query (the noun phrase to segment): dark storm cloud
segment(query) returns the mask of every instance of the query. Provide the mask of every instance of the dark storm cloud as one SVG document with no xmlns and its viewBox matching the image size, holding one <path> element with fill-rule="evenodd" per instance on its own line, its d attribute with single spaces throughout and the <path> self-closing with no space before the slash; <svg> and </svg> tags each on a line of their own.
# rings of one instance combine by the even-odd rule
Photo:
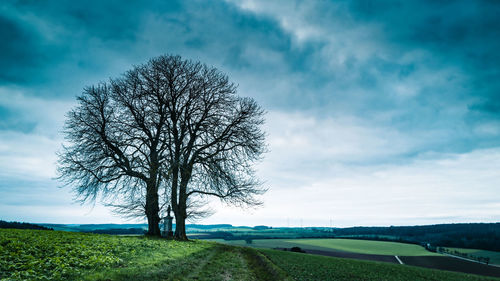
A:
<svg viewBox="0 0 500 281">
<path fill-rule="evenodd" d="M 0 14 L 0 39 L 2 42 L 0 45 L 0 83 L 24 83 L 29 82 L 32 78 L 31 76 L 36 67 L 38 67 L 43 59 L 43 55 L 39 51 L 36 45 L 37 35 L 24 27 L 14 20 Z"/>
<path fill-rule="evenodd" d="M 422 48 L 435 53 L 435 60 L 429 63 L 435 67 L 442 67 L 448 65 L 457 65 L 473 78 L 467 94 L 476 97 L 477 101 L 470 105 L 471 109 L 481 111 L 495 118 L 500 118 L 500 84 L 498 80 L 500 74 L 500 5 L 498 1 L 464 1 L 353 1 L 350 6 L 352 15 L 361 22 L 376 24 L 382 24 L 388 40 L 404 50 L 410 48 Z"/>
<path fill-rule="evenodd" d="M 478 123 L 498 118 L 500 83 L 495 79 L 499 74 L 499 22 L 496 18 L 500 5 L 492 2 L 448 1 L 355 1 L 333 2 L 322 1 L 291 4 L 286 1 L 264 11 L 256 13 L 239 8 L 237 4 L 211 1 L 154 1 L 144 2 L 94 1 L 78 2 L 56 1 L 19 1 L 2 5 L 3 16 L 0 20 L 2 37 L 12 39 L 3 44 L 1 82 L 31 87 L 28 93 L 72 99 L 84 86 L 118 76 L 132 66 L 162 53 L 174 53 L 219 67 L 240 85 L 240 90 L 258 99 L 266 108 L 281 110 L 305 110 L 321 118 L 341 114 L 355 115 L 416 135 L 424 131 L 435 131 L 446 136 L 429 137 L 428 147 L 472 147 L 476 145 L 471 132 Z M 304 39 L 297 41 L 293 35 L 299 32 Z M 23 123 L 24 130 L 30 129 L 32 123 Z M 390 112 L 391 118 L 378 121 Z"/>
<path fill-rule="evenodd" d="M 129 1 L 126 5 L 118 1 L 21 1 L 2 3 L 0 11 L 0 35 L 3 39 L 1 58 L 2 66 L 0 77 L 4 83 L 12 83 L 24 86 L 54 84 L 60 83 L 61 78 L 75 82 L 76 76 L 84 74 L 85 70 L 89 72 L 95 72 L 99 64 L 107 63 L 98 51 L 108 48 L 119 50 L 127 49 L 125 45 L 133 43 L 144 13 L 143 6 L 136 2 Z"/>
<path fill-rule="evenodd" d="M 500 3 L 480 1 L 375 1 L 312 2 L 290 5 L 287 1 L 276 5 L 278 10 L 254 14 L 228 2 L 202 1 L 150 1 L 146 2 L 94 1 L 78 2 L 56 1 L 20 1 L 2 5 L 1 36 L 12 39 L 3 45 L 1 81 L 25 86 L 36 85 L 37 94 L 72 98 L 86 85 L 118 76 L 131 66 L 163 53 L 175 53 L 219 67 L 229 74 L 240 86 L 270 109 L 289 110 L 308 110 L 319 116 L 328 116 L 332 113 L 362 115 L 373 120 L 386 112 L 396 112 L 389 122 L 401 130 L 446 129 L 452 123 L 494 119 L 498 117 L 500 84 L 498 77 L 500 25 L 497 19 Z M 311 25 L 311 30 L 305 30 L 299 43 L 293 41 L 295 29 Z M 303 20 L 288 29 L 283 23 Z M 287 15 L 286 6 L 291 6 L 293 14 Z M 466 114 L 454 108 L 465 108 Z M 319 30 L 319 36 L 309 36 Z M 421 51 L 424 55 L 411 55 Z"/>
<path fill-rule="evenodd" d="M 386 77 L 401 79 L 415 77 L 415 72 L 424 65 L 429 71 L 456 65 L 473 78 L 473 93 L 465 94 L 467 99 L 473 94 L 476 100 L 469 108 L 495 113 L 500 106 L 498 95 L 500 84 L 491 82 L 498 76 L 497 66 L 500 61 L 498 53 L 500 32 L 498 16 L 500 3 L 492 1 L 373 1 L 315 2 L 315 9 L 308 11 L 307 20 L 321 26 L 332 36 L 337 36 L 339 30 L 352 30 L 360 26 L 375 26 L 380 32 L 374 38 L 392 57 L 387 58 L 376 54 L 364 59 L 348 56 L 341 69 L 328 69 L 314 66 L 326 62 L 318 55 L 328 44 L 322 39 L 304 41 L 299 49 L 294 47 L 288 33 L 284 32 L 277 19 L 243 11 L 226 2 L 184 1 L 130 1 L 125 5 L 119 1 L 87 1 L 83 2 L 51 1 L 18 1 L 13 4 L 3 4 L 0 22 L 2 38 L 10 38 L 1 48 L 2 64 L 1 81 L 21 84 L 40 83 L 58 84 L 62 73 L 66 86 L 82 86 L 81 79 L 96 82 L 100 73 L 102 80 L 124 71 L 124 65 L 135 64 L 162 53 L 178 53 L 232 70 L 246 73 L 249 78 L 257 73 L 289 78 L 290 84 L 310 90 L 302 93 L 276 93 L 274 99 L 291 107 L 342 104 L 342 100 L 356 107 L 368 103 L 351 101 L 356 98 L 377 105 L 370 108 L 362 107 L 358 110 L 381 110 L 396 107 L 398 102 L 386 95 L 373 98 L 365 94 L 345 93 L 341 90 L 357 87 L 363 90 L 380 91 Z M 401 62 L 394 58 L 416 49 L 422 49 L 434 54 L 429 60 Z M 433 104 L 433 95 L 422 95 L 417 102 Z M 455 94 L 444 93 L 451 102 L 462 94 L 452 90 Z M 349 41 L 353 35 L 346 33 L 339 40 Z M 258 54 L 266 54 L 264 58 L 257 58 Z M 344 72 L 352 76 L 346 80 Z M 332 90 L 328 83 L 336 85 Z"/>
<path fill-rule="evenodd" d="M 275 22 L 249 13 L 242 13 L 234 6 L 224 2 L 189 1 L 150 1 L 146 2 L 130 1 L 125 5 L 120 1 L 87 1 L 83 2 L 51 1 L 46 2 L 32 1 L 19 1 L 9 4 L 3 3 L 0 10 L 4 16 L 0 22 L 4 28 L 0 29 L 2 38 L 9 38 L 7 45 L 3 45 L 2 60 L 3 65 L 0 83 L 8 82 L 23 86 L 37 85 L 38 93 L 43 92 L 49 96 L 72 96 L 78 93 L 85 84 L 97 82 L 118 75 L 135 64 L 142 63 L 151 57 L 166 53 L 174 53 L 229 69 L 258 71 L 272 73 L 284 62 L 291 70 L 302 71 L 307 59 L 299 54 L 289 55 L 290 41 Z M 256 59 L 248 52 L 255 51 L 273 52 L 282 58 L 278 66 L 263 59 Z"/>
<path fill-rule="evenodd" d="M 304 41 L 317 45 L 320 51 L 309 56 L 315 63 L 309 74 L 314 73 L 320 83 L 309 83 L 299 88 L 306 91 L 301 98 L 318 102 L 305 103 L 322 112 L 357 115 L 373 121 L 376 126 L 386 126 L 395 129 L 421 143 L 402 155 L 409 159 L 427 151 L 456 152 L 462 153 L 480 148 L 500 145 L 497 119 L 500 119 L 500 52 L 500 1 L 486 1 L 313 1 L 308 3 L 294 2 L 301 12 L 286 17 L 283 8 L 260 2 L 265 8 L 254 9 L 280 19 L 288 25 L 288 32 L 299 34 L 301 30 L 316 32 L 318 36 L 305 36 Z"/>
</svg>

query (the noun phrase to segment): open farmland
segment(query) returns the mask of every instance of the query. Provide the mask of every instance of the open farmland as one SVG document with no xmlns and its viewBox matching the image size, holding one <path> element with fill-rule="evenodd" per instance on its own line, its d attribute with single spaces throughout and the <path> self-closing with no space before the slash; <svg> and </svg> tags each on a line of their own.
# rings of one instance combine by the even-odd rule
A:
<svg viewBox="0 0 500 281">
<path fill-rule="evenodd" d="M 281 251 L 266 249 L 259 250 L 266 255 L 271 261 L 286 272 L 289 276 L 293 276 L 294 280 L 365 280 L 409 281 L 422 280 L 434 280 L 438 281 L 457 280 L 465 281 L 470 280 L 500 280 L 500 279 L 467 274 L 444 271 L 420 268 L 411 266 L 356 260 L 337 258 Z"/>
<path fill-rule="evenodd" d="M 500 280 L 485 277 L 419 268 L 409 266 L 326 257 L 265 249 L 258 250 L 246 247 L 239 247 L 204 241 L 177 242 L 160 239 L 151 239 L 139 236 L 130 237 L 55 231 L 0 229 L 0 280 L 185 280 L 354 280 Z"/>
<path fill-rule="evenodd" d="M 273 249 L 274 248 L 286 248 L 299 247 L 307 253 L 325 256 L 391 263 L 396 264 L 402 262 L 406 265 L 410 265 L 435 269 L 445 270 L 499 277 L 500 277 L 500 268 L 454 258 L 439 254 L 427 251 L 422 247 L 417 245 L 393 242 L 388 242 L 364 240 L 344 239 L 254 239 L 250 245 L 241 240 L 218 241 L 220 242 L 234 245 Z"/>
<path fill-rule="evenodd" d="M 318 250 L 327 251 L 331 250 L 363 254 L 382 255 L 415 256 L 440 255 L 435 253 L 427 251 L 426 249 L 418 245 L 394 242 L 364 240 L 348 239 L 254 239 L 250 245 L 243 240 L 216 240 L 214 241 L 225 243 L 232 245 L 247 246 L 262 248 L 289 248 L 297 246 L 307 250 Z"/>
</svg>

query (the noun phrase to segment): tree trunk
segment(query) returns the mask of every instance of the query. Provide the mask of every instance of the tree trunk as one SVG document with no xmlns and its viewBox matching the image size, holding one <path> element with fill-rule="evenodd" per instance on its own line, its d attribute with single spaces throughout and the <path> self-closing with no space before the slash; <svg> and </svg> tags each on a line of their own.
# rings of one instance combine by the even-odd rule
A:
<svg viewBox="0 0 500 281">
<path fill-rule="evenodd" d="M 148 232 L 145 234 L 151 236 L 156 236 L 160 237 L 161 235 L 159 224 L 160 220 L 159 213 L 159 202 L 157 189 L 155 184 L 148 184 L 146 194 L 146 214 L 148 222 Z"/>
<path fill-rule="evenodd" d="M 186 204 L 186 203 L 182 196 L 179 196 L 179 204 L 176 204 L 176 209 L 174 209 L 174 212 L 176 220 L 176 227 L 174 237 L 175 240 L 183 241 L 187 241 L 186 228 L 185 222 L 187 217 Z"/>
<path fill-rule="evenodd" d="M 179 186 L 179 202 L 177 206 L 177 210 L 175 214 L 176 216 L 176 230 L 174 236 L 176 240 L 184 241 L 188 240 L 186 233 L 186 227 L 185 223 L 187 216 L 187 196 L 186 192 L 188 183 L 191 175 L 192 168 L 189 167 L 186 169 L 181 168 L 181 180 Z"/>
<path fill-rule="evenodd" d="M 175 240 L 183 241 L 187 241 L 188 239 L 186 234 L 185 225 L 186 216 L 184 216 L 181 214 L 177 215 L 176 213 L 176 225 L 174 237 Z"/>
</svg>

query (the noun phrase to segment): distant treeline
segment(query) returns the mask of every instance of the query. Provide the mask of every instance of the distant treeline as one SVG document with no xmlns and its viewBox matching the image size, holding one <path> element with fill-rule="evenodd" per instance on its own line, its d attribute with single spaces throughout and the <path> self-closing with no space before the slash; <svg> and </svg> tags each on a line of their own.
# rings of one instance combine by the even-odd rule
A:
<svg viewBox="0 0 500 281">
<path fill-rule="evenodd" d="M 123 235 L 143 235 L 145 232 L 145 230 L 141 228 L 116 228 L 112 229 L 98 229 L 82 231 L 83 232 L 101 234 Z"/>
<path fill-rule="evenodd" d="M 93 225 L 90 224 L 86 225 L 82 225 L 77 228 L 81 229 L 78 231 L 84 232 L 102 234 L 124 235 L 128 234 L 132 235 L 133 234 L 143 234 L 146 232 L 144 228 L 132 227 L 124 227 L 120 228 L 119 225 L 112 225 L 114 224 L 106 225 Z M 207 230 L 222 228 L 230 228 L 233 226 L 229 224 L 203 225 L 192 224 L 188 224 L 187 227 L 189 229 L 191 228 Z M 175 224 L 173 224 L 173 229 L 175 229 Z M 123 226 L 128 226 L 127 224 Z"/>
<path fill-rule="evenodd" d="M 26 229 L 45 230 L 52 230 L 54 229 L 50 228 L 34 224 L 22 222 L 9 222 L 1 220 L 0 221 L 0 228 L 22 229 Z"/>
<path fill-rule="evenodd" d="M 380 227 L 358 227 L 335 229 L 334 232 L 335 236 L 377 236 L 384 239 L 391 240 L 399 240 L 407 242 L 429 243 L 436 246 L 463 248 L 470 248 L 487 250 L 500 251 L 500 223 L 465 223 L 463 224 L 444 224 L 420 226 L 402 226 Z"/>
<path fill-rule="evenodd" d="M 205 229 L 212 229 L 225 228 L 229 228 L 234 227 L 230 224 L 215 224 L 211 225 L 193 224 L 187 224 L 186 227 L 188 228 Z M 175 225 L 174 223 L 174 227 L 175 229 Z"/>
</svg>

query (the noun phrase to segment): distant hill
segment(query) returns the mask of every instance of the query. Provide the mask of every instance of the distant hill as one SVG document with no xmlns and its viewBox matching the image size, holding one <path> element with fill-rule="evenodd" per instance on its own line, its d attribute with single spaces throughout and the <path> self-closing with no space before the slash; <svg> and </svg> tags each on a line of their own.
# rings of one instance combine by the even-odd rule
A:
<svg viewBox="0 0 500 281">
<path fill-rule="evenodd" d="M 51 228 L 35 224 L 28 223 L 22 222 L 9 222 L 1 220 L 0 221 L 0 228 L 20 229 L 28 229 L 47 230 L 54 230 Z"/>
<path fill-rule="evenodd" d="M 306 238 L 321 237 L 350 238 L 380 240 L 396 241 L 419 244 L 425 244 L 429 243 L 434 246 L 479 249 L 495 251 L 500 251 L 500 223 L 461 223 L 457 224 L 445 224 L 414 226 L 367 227 L 332 228 L 322 227 L 306 227 L 302 228 L 272 227 L 261 225 L 255 227 L 241 226 L 234 226 L 230 224 L 216 224 L 212 225 L 188 224 L 186 229 L 194 238 L 205 239 L 217 239 L 244 240 L 248 238 L 254 239 L 277 238 Z M 147 224 L 37 224 L 40 226 L 57 230 L 77 232 L 86 232 L 116 234 L 141 234 L 148 228 Z"/>
<path fill-rule="evenodd" d="M 143 235 L 147 231 L 141 228 L 111 228 L 109 229 L 95 229 L 87 231 L 82 231 L 85 232 L 100 234 L 123 235 Z"/>
</svg>

